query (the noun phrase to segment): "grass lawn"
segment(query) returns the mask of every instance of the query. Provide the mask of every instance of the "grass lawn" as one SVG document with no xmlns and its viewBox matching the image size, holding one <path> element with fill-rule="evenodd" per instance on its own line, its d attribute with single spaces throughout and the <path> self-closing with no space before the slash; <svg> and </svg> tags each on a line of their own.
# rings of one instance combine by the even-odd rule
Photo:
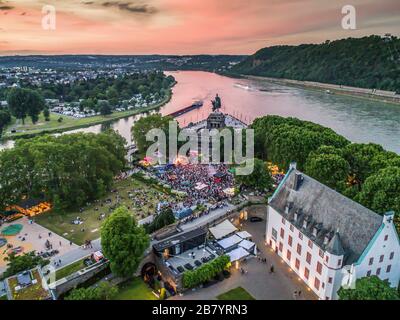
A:
<svg viewBox="0 0 400 320">
<path fill-rule="evenodd" d="M 148 107 L 112 113 L 111 115 L 103 116 L 102 115 L 83 118 L 77 118 L 51 113 L 50 116 L 50 121 L 45 121 L 43 114 L 41 113 L 39 117 L 39 121 L 35 124 L 32 123 L 30 118 L 26 118 L 24 126 L 19 119 L 18 125 L 13 117 L 12 123 L 5 128 L 3 137 L 6 139 L 33 135 L 43 132 L 60 132 L 79 128 L 102 123 L 123 118 L 159 108 L 169 101 L 171 96 L 171 92 L 164 100 L 154 105 Z M 10 130 L 14 128 L 18 131 L 15 133 L 11 133 Z M 57 122 L 60 117 L 64 118 L 62 122 Z"/>
<path fill-rule="evenodd" d="M 217 297 L 218 300 L 256 300 L 254 297 L 243 288 L 242 287 L 238 287 L 234 289 L 233 289 L 218 296 Z"/>
<path fill-rule="evenodd" d="M 111 192 L 98 202 L 85 207 L 83 212 L 80 214 L 78 207 L 76 211 L 64 213 L 60 212 L 49 212 L 35 217 L 35 222 L 62 236 L 79 245 L 83 244 L 87 240 L 93 240 L 100 237 L 100 229 L 103 219 L 99 219 L 101 214 L 110 215 L 115 207 L 122 205 L 126 206 L 138 220 L 142 219 L 154 213 L 155 213 L 158 202 L 167 201 L 171 202 L 176 200 L 175 196 L 166 194 L 159 191 L 149 184 L 132 178 L 129 178 L 124 180 L 115 182 L 113 189 L 118 192 L 121 197 L 120 202 L 117 204 L 117 192 Z M 76 225 L 71 222 L 79 216 L 83 221 L 81 225 Z M 130 191 L 133 196 L 132 200 L 127 196 Z M 106 199 L 111 199 L 111 203 L 105 203 Z"/>
<path fill-rule="evenodd" d="M 84 258 L 66 266 L 56 271 L 56 280 L 57 280 L 61 279 L 78 271 L 86 267 L 87 266 L 83 263 L 86 258 L 87 257 Z"/>
<path fill-rule="evenodd" d="M 152 292 L 152 291 L 141 278 L 137 278 L 128 281 L 119 286 L 119 290 L 118 294 L 114 298 L 114 300 L 157 300 L 157 298 Z"/>
</svg>

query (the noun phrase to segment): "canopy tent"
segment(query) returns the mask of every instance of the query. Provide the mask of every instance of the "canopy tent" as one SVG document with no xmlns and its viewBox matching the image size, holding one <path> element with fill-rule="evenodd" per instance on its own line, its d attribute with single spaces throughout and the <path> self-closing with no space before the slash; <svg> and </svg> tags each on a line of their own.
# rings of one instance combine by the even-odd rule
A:
<svg viewBox="0 0 400 320">
<path fill-rule="evenodd" d="M 214 238 L 218 240 L 227 236 L 236 231 L 237 231 L 237 228 L 228 220 L 224 220 L 224 221 L 214 227 L 209 228 L 209 230 L 214 237 Z"/>
<path fill-rule="evenodd" d="M 255 243 L 247 240 L 242 240 L 238 245 L 238 246 L 243 248 L 247 250 L 248 251 L 252 251 L 253 247 L 254 249 Z"/>
<path fill-rule="evenodd" d="M 202 190 L 207 187 L 207 185 L 203 183 L 199 182 L 196 184 L 196 185 L 195 189 L 198 190 Z"/>
<path fill-rule="evenodd" d="M 193 210 L 189 208 L 184 208 L 186 209 L 183 209 L 175 213 L 176 220 L 177 219 L 182 219 L 189 216 L 193 214 Z"/>
<path fill-rule="evenodd" d="M 222 172 L 218 172 L 213 175 L 215 177 L 213 178 L 217 178 L 221 179 L 225 177 L 226 175 L 226 173 Z"/>
<path fill-rule="evenodd" d="M 228 196 L 234 196 L 235 192 L 235 189 L 233 188 L 227 188 L 222 191 Z"/>
<path fill-rule="evenodd" d="M 252 237 L 252 236 L 249 232 L 245 231 L 239 231 L 241 232 L 237 232 L 236 234 L 243 239 L 248 239 Z"/>
<path fill-rule="evenodd" d="M 230 258 L 230 261 L 233 262 L 241 259 L 245 257 L 249 256 L 249 252 L 248 252 L 244 249 L 241 247 L 239 247 L 231 251 L 226 253 Z"/>
<path fill-rule="evenodd" d="M 227 238 L 221 239 L 223 240 L 218 241 L 218 243 L 224 250 L 228 249 L 234 246 L 242 241 L 243 241 L 242 238 L 239 237 L 235 234 Z"/>
</svg>

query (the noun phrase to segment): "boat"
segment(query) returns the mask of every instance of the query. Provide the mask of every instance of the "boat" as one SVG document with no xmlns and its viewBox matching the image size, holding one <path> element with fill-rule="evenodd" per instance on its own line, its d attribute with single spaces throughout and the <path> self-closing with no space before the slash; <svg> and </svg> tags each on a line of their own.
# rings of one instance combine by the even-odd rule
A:
<svg viewBox="0 0 400 320">
<path fill-rule="evenodd" d="M 177 111 L 171 113 L 167 116 L 177 117 L 182 115 L 186 113 L 195 109 L 197 109 L 203 106 L 203 101 L 196 101 L 191 105 Z"/>
</svg>

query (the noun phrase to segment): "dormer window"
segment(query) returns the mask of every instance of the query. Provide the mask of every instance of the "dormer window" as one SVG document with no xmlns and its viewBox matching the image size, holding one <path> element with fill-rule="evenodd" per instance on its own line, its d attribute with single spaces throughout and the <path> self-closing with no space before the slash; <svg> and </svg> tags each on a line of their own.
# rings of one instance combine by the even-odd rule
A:
<svg viewBox="0 0 400 320">
<path fill-rule="evenodd" d="M 308 224 L 306 220 L 304 220 L 303 223 L 303 228 L 306 229 L 307 228 L 307 224 Z"/>
<path fill-rule="evenodd" d="M 325 235 L 324 239 L 324 243 L 323 241 L 324 245 L 328 245 L 328 244 L 330 240 L 329 236 L 327 235 L 329 234 Z"/>
<path fill-rule="evenodd" d="M 318 231 L 317 227 L 314 226 L 313 228 L 313 232 L 312 233 L 314 237 L 317 237 L 317 233 Z"/>
</svg>

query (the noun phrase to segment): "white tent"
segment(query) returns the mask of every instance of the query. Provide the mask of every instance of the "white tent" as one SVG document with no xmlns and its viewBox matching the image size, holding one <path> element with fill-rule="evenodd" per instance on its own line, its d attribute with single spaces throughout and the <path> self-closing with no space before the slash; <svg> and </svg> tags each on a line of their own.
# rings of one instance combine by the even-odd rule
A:
<svg viewBox="0 0 400 320">
<path fill-rule="evenodd" d="M 196 190 L 202 190 L 207 187 L 207 185 L 203 183 L 199 182 L 198 182 L 195 187 Z"/>
<path fill-rule="evenodd" d="M 209 230 L 214 237 L 218 240 L 236 231 L 238 229 L 228 220 L 224 220 L 223 222 L 219 224 L 214 227 L 209 228 Z"/>
<path fill-rule="evenodd" d="M 243 240 L 235 234 L 227 238 L 221 239 L 223 240 L 218 241 L 218 243 L 223 249 L 227 249 L 232 247 L 241 242 Z"/>
<path fill-rule="evenodd" d="M 233 262 L 241 259 L 245 257 L 249 256 L 249 252 L 248 252 L 244 249 L 241 247 L 239 247 L 235 249 L 227 253 L 227 254 L 230 258 L 230 261 Z"/>
<path fill-rule="evenodd" d="M 239 231 L 241 232 L 237 232 L 236 234 L 243 239 L 248 239 L 252 237 L 252 236 L 249 232 L 245 231 Z"/>
<path fill-rule="evenodd" d="M 238 245 L 238 246 L 243 248 L 247 250 L 247 251 L 251 251 L 252 249 L 255 245 L 255 243 L 247 240 L 242 240 Z"/>
</svg>

